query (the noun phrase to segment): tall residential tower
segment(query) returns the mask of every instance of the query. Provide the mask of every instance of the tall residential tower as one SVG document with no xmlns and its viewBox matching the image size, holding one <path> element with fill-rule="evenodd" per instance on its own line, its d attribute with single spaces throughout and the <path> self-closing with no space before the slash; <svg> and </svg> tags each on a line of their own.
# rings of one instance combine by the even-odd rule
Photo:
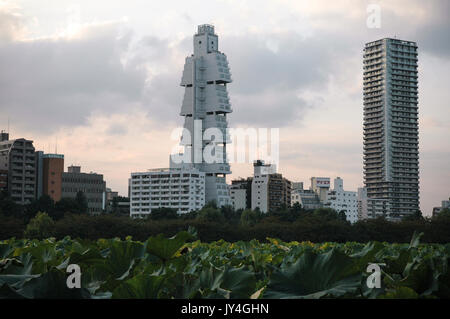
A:
<svg viewBox="0 0 450 319">
<path fill-rule="evenodd" d="M 226 55 L 218 51 L 218 37 L 214 31 L 214 27 L 210 25 L 200 25 L 193 39 L 194 54 L 186 58 L 181 84 L 185 89 L 180 115 L 185 117 L 184 129 L 189 132 L 190 136 L 183 135 L 181 144 L 185 147 L 185 154 L 187 158 L 182 165 L 197 169 L 205 174 L 205 202 L 215 201 L 218 206 L 231 204 L 228 187 L 226 183 L 226 175 L 231 173 L 226 154 L 226 144 L 230 142 L 227 132 L 227 114 L 232 112 L 226 85 L 232 81 Z M 180 167 L 171 160 L 171 167 Z M 204 154 L 212 154 L 210 158 L 205 158 Z"/>
<path fill-rule="evenodd" d="M 386 38 L 365 44 L 364 53 L 364 74 L 363 78 L 364 92 L 364 183 L 367 190 L 367 199 L 377 199 L 387 204 L 386 217 L 392 220 L 398 220 L 405 216 L 415 213 L 419 210 L 419 172 L 418 127 L 418 71 L 417 46 L 415 42 Z"/>
</svg>

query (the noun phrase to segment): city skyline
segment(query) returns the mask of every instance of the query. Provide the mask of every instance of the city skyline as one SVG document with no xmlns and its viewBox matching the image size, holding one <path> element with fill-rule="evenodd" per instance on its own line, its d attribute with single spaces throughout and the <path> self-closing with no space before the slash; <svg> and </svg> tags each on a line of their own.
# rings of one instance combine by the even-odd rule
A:
<svg viewBox="0 0 450 319">
<path fill-rule="evenodd" d="M 181 22 L 164 27 L 155 22 L 146 25 L 138 14 L 130 12 L 128 19 L 123 19 L 126 13 L 111 10 L 101 17 L 94 7 L 81 3 L 79 15 L 72 15 L 72 20 L 57 37 L 50 21 L 57 23 L 57 13 L 67 12 L 67 2 L 49 11 L 38 9 L 26 1 L 17 1 L 23 4 L 22 10 L 0 5 L 1 15 L 6 18 L 0 26 L 0 43 L 6 49 L 0 62 L 11 78 L 0 96 L 0 120 L 6 130 L 7 117 L 11 119 L 10 135 L 34 140 L 35 149 L 53 153 L 54 147 L 45 147 L 57 139 L 59 152 L 65 154 L 67 166 L 73 163 L 105 175 L 108 186 L 126 195 L 129 172 L 167 166 L 167 157 L 175 141 L 169 139 L 172 129 L 183 124 L 176 120 L 183 91 L 178 85 L 184 57 L 190 52 L 192 34 L 200 23 L 213 23 L 221 37 L 221 47 L 232 64 L 234 85 L 229 88 L 234 113 L 230 116 L 231 127 L 280 127 L 280 172 L 292 181 L 308 181 L 311 176 L 343 177 L 347 188 L 354 190 L 363 185 L 362 170 L 362 59 L 364 43 L 391 36 L 419 43 L 419 129 L 421 209 L 424 215 L 430 215 L 432 208 L 448 197 L 450 186 L 449 163 L 449 127 L 442 115 L 450 97 L 446 87 L 450 72 L 450 50 L 445 40 L 448 23 L 442 16 L 449 3 L 420 4 L 416 1 L 405 10 L 401 5 L 380 1 L 382 22 L 381 29 L 368 29 L 365 23 L 367 2 L 350 8 L 323 3 L 306 7 L 301 3 L 296 7 L 283 6 L 280 17 L 292 17 L 285 22 L 268 20 L 268 27 L 251 20 L 245 23 L 245 2 L 239 17 L 206 15 L 217 3 L 209 4 L 199 13 L 185 9 L 186 16 L 179 12 Z M 33 65 L 37 78 L 29 78 L 22 84 L 13 82 L 19 76 L 8 71 L 7 62 L 31 62 L 43 54 L 53 54 L 55 65 L 44 59 L 43 67 Z M 251 164 L 233 164 L 231 178 L 250 176 L 252 168 Z M 361 30 L 349 35 L 345 29 L 334 24 L 340 18 L 333 18 L 333 14 L 341 14 L 350 25 L 359 26 Z M 400 24 L 412 17 L 418 18 L 413 32 Z M 267 5 L 257 10 L 258 19 L 270 12 L 271 6 Z M 426 39 L 427 32 L 434 32 L 433 27 L 442 31 L 432 38 L 438 43 Z M 13 98 L 11 93 L 21 89 L 29 89 L 19 98 Z M 26 48 L 28 53 L 13 57 L 15 50 Z M 18 66 L 17 74 L 27 76 L 23 65 Z M 232 7 L 220 2 L 226 12 L 236 12 Z M 37 25 L 33 33 L 21 28 Z M 68 53 L 67 60 L 58 56 L 57 52 Z M 70 63 L 82 67 L 77 74 Z M 83 57 L 93 60 L 86 65 L 81 62 Z M 305 14 L 306 22 L 294 23 Z M 49 120 L 48 112 L 52 112 L 54 120 Z M 102 61 L 109 58 L 110 65 Z M 227 23 L 227 18 L 237 23 Z"/>
</svg>

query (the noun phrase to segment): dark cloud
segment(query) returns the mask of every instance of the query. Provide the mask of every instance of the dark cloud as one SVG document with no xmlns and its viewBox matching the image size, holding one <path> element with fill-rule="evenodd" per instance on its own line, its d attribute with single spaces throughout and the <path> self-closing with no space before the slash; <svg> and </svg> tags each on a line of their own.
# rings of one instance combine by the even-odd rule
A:
<svg viewBox="0 0 450 319">
<path fill-rule="evenodd" d="M 4 37 L 0 44 L 0 104 L 3 116 L 8 115 L 17 126 L 24 126 L 29 129 L 50 132 L 62 126 L 78 125 L 84 123 L 91 113 L 98 110 L 109 112 L 123 111 L 129 104 L 140 101 L 146 78 L 145 71 L 135 64 L 123 65 L 121 59 L 128 49 L 130 35 L 120 36 L 118 24 L 111 23 L 86 27 L 80 36 L 69 39 L 65 37 L 29 40 L 16 40 Z"/>
<path fill-rule="evenodd" d="M 0 14 L 0 120 L 4 122 L 7 115 L 15 124 L 36 131 L 51 132 L 63 126 L 76 126 L 84 123 L 93 112 L 116 113 L 128 112 L 135 107 L 147 110 L 148 116 L 164 126 L 169 122 L 182 124 L 182 119 L 179 115 L 183 96 L 183 88 L 179 86 L 185 57 L 192 53 L 192 37 L 188 36 L 179 42 L 174 42 L 153 34 L 137 39 L 120 24 L 114 23 L 86 26 L 80 36 L 72 38 L 37 39 L 26 41 L 18 38 L 23 32 L 20 16 L 4 10 Z M 450 55 L 448 0 L 423 3 L 428 19 L 408 20 L 394 11 L 382 10 L 382 29 L 367 29 L 362 19 L 348 20 L 348 31 L 321 27 L 314 31 L 314 35 L 307 37 L 292 31 L 280 31 L 263 34 L 220 35 L 220 50 L 227 54 L 231 69 L 233 81 L 228 87 L 234 112 L 230 116 L 230 126 L 245 125 L 265 127 L 284 127 L 300 121 L 311 107 L 320 107 L 323 103 L 322 98 L 306 99 L 304 95 L 326 96 L 331 81 L 357 105 L 363 97 L 348 88 L 361 82 L 363 43 L 380 38 L 396 36 L 418 42 L 420 50 L 446 58 Z M 107 133 L 113 135 L 121 129 L 112 127 Z M 333 15 L 330 19 L 340 18 Z"/>
</svg>

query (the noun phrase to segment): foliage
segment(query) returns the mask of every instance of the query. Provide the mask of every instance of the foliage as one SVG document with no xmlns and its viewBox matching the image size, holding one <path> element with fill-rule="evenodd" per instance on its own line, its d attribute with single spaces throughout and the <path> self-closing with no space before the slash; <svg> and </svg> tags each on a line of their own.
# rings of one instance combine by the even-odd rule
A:
<svg viewBox="0 0 450 319">
<path fill-rule="evenodd" d="M 134 241 L 129 237 L 124 240 L 117 239 L 77 240 L 66 237 L 62 239 L 26 240 L 11 239 L 0 242 L 0 298 L 157 298 L 306 298 L 310 299 L 325 298 L 450 298 L 450 271 L 448 267 L 450 245 L 424 244 L 419 243 L 422 234 L 415 233 L 409 244 L 390 244 L 383 242 L 373 242 L 362 244 L 353 242 L 339 243 L 284 242 L 272 237 L 263 242 L 255 240 L 230 243 L 222 240 L 207 244 L 195 239 L 196 233 L 192 228 L 169 238 L 160 235 L 151 237 L 144 241 Z M 368 263 L 382 263 L 382 288 L 367 288 L 366 281 L 369 274 L 366 269 Z M 71 264 L 78 264 L 81 270 L 81 289 L 68 289 L 66 267 Z M 39 217 L 46 215 L 39 213 Z"/>
<path fill-rule="evenodd" d="M 160 220 L 177 219 L 178 217 L 177 210 L 175 209 L 162 207 L 162 208 L 153 209 L 150 215 L 150 218 L 154 220 Z"/>
<path fill-rule="evenodd" d="M 247 209 L 242 212 L 240 220 L 241 224 L 241 225 L 248 226 L 252 226 L 256 224 L 259 220 L 261 218 L 261 214 L 254 210 Z"/>
<path fill-rule="evenodd" d="M 30 221 L 26 228 L 24 235 L 28 238 L 35 238 L 40 239 L 45 238 L 51 236 L 53 232 L 54 222 L 51 217 L 49 217 L 47 213 L 43 212 L 38 212 L 36 216 L 32 219 Z"/>
</svg>

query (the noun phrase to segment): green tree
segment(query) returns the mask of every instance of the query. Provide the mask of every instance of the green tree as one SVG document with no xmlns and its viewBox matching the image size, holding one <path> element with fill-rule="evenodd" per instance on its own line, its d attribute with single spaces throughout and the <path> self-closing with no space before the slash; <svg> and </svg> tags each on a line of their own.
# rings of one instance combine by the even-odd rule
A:
<svg viewBox="0 0 450 319">
<path fill-rule="evenodd" d="M 24 234 L 25 238 L 33 238 L 42 239 L 47 238 L 52 236 L 54 231 L 54 222 L 52 218 L 48 216 L 48 214 L 44 212 L 38 212 L 35 217 L 31 219 L 26 228 Z"/>
<path fill-rule="evenodd" d="M 424 219 L 421 211 L 419 210 L 417 210 L 414 214 L 407 216 L 402 219 L 405 221 L 424 221 Z"/>
<path fill-rule="evenodd" d="M 198 213 L 196 219 L 204 221 L 215 222 L 221 223 L 225 221 L 225 219 L 222 213 L 219 209 L 209 206 L 204 206 Z"/>
<path fill-rule="evenodd" d="M 14 202 L 6 191 L 2 191 L 1 193 L 0 191 L 0 215 L 6 216 L 10 216 L 21 217 L 23 213 L 23 211 L 22 206 Z"/>
<path fill-rule="evenodd" d="M 242 226 L 252 226 L 256 224 L 261 218 L 261 213 L 250 209 L 247 209 L 242 212 L 240 220 Z"/>
<path fill-rule="evenodd" d="M 339 211 L 338 215 L 338 219 L 344 221 L 346 221 L 347 220 L 346 215 L 346 211 L 344 210 L 340 210 L 342 211 Z"/>
<path fill-rule="evenodd" d="M 26 214 L 28 218 L 29 219 L 33 218 L 39 212 L 46 212 L 52 219 L 57 220 L 63 217 L 64 216 L 64 212 L 55 210 L 55 203 L 52 198 L 48 195 L 44 194 L 46 195 L 43 195 L 38 199 L 32 201 L 32 202 L 27 205 L 26 210 Z"/>
<path fill-rule="evenodd" d="M 153 209 L 151 212 L 150 217 L 153 220 L 161 220 L 176 219 L 178 218 L 178 214 L 176 209 L 164 207 L 160 207 L 162 208 Z"/>
</svg>

